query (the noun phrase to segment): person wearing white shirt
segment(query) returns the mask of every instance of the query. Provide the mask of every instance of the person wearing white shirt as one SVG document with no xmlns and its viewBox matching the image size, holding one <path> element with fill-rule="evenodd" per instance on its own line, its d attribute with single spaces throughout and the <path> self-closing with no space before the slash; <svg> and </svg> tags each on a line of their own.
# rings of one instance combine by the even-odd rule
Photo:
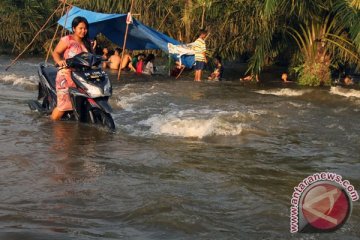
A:
<svg viewBox="0 0 360 240">
<path fill-rule="evenodd" d="M 154 54 L 149 54 L 145 60 L 145 68 L 143 70 L 143 74 L 150 75 L 154 74 L 154 72 L 155 72 L 153 63 L 155 59 L 155 58 Z"/>
</svg>

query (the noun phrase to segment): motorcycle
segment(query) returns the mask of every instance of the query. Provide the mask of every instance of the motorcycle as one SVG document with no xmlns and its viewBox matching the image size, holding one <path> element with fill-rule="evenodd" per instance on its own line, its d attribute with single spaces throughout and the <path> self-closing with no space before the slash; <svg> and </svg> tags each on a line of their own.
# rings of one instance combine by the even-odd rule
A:
<svg viewBox="0 0 360 240">
<path fill-rule="evenodd" d="M 99 66 L 102 61 L 102 57 L 100 56 L 84 52 L 74 56 L 74 57 L 66 60 L 67 67 L 72 69 L 71 76 L 77 88 L 69 88 L 70 97 L 74 110 L 65 112 L 61 120 L 75 120 L 86 123 L 99 124 L 106 127 L 111 131 L 115 131 L 115 124 L 111 114 L 112 109 L 108 102 L 108 101 L 112 94 L 112 86 L 108 75 Z M 58 69 L 56 67 L 40 63 L 38 70 L 39 80 L 38 99 L 29 101 L 28 104 L 31 110 L 39 112 L 43 114 L 50 114 L 57 105 L 57 100 L 55 82 Z"/>
</svg>

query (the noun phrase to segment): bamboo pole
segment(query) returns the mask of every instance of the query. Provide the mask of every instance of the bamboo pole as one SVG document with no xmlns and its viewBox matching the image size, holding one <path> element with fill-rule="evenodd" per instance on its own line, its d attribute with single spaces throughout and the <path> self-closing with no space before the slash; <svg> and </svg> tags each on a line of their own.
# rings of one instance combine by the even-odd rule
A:
<svg viewBox="0 0 360 240">
<path fill-rule="evenodd" d="M 61 37 L 63 37 L 66 29 L 66 26 L 68 18 L 68 14 L 70 10 L 72 7 L 73 6 L 69 4 L 69 9 L 67 10 L 65 19 L 64 26 L 61 33 Z M 64 5 L 65 5 L 67 4 L 67 0 L 64 0 Z"/>
<path fill-rule="evenodd" d="M 169 52 L 168 57 L 168 66 L 169 68 L 168 72 L 168 76 L 172 75 L 171 74 L 171 56 Z"/>
<path fill-rule="evenodd" d="M 175 79 L 178 79 L 181 75 L 185 68 L 186 67 L 182 67 L 181 65 L 181 70 L 179 74 L 177 75 Z"/>
<path fill-rule="evenodd" d="M 206 6 L 204 1 L 202 8 L 203 8 L 202 11 L 203 9 L 202 14 L 202 16 L 201 29 L 205 29 L 204 28 L 205 14 Z"/>
<path fill-rule="evenodd" d="M 53 43 L 54 41 L 60 26 L 59 23 L 56 28 L 56 30 L 50 44 L 47 54 L 45 61 L 45 65 L 47 65 L 47 63 L 50 53 L 52 50 Z M 66 0 L 63 3 L 63 7 L 62 11 L 61 16 L 63 16 L 66 6 Z"/>
<path fill-rule="evenodd" d="M 16 62 L 24 53 L 31 45 L 35 40 L 38 35 L 42 32 L 45 27 L 49 22 L 50 20 L 56 12 L 60 9 L 61 5 L 60 3 L 58 7 L 54 12 L 53 12 L 44 24 L 36 34 L 32 40 L 25 48 L 11 63 L 11 64 L 8 65 L 5 70 L 6 71 L 12 66 L 16 63 Z"/>
<path fill-rule="evenodd" d="M 120 64 L 118 73 L 118 77 L 117 80 L 120 81 L 121 71 L 121 67 L 123 59 L 124 61 L 124 56 L 126 48 L 126 44 L 128 32 L 129 27 L 130 23 L 131 22 L 127 22 L 125 34 L 124 39 L 123 46 L 123 50 Z M 127 14 L 130 14 L 130 16 L 133 9 L 134 0 L 131 0 L 131 4 L 129 13 Z"/>
</svg>

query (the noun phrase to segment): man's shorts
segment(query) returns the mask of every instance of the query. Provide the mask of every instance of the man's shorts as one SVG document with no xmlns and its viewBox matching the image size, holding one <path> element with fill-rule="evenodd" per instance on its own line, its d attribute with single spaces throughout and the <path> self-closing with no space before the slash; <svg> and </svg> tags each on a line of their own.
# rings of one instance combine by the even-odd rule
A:
<svg viewBox="0 0 360 240">
<path fill-rule="evenodd" d="M 205 67 L 205 62 L 201 61 L 196 61 L 195 64 L 195 70 L 203 70 Z"/>
</svg>

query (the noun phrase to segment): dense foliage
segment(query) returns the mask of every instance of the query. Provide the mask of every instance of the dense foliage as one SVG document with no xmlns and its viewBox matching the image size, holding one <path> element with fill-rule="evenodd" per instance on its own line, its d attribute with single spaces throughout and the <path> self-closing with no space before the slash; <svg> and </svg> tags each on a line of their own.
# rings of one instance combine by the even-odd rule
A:
<svg viewBox="0 0 360 240">
<path fill-rule="evenodd" d="M 146 24 L 165 33 L 174 38 L 186 43 L 194 41 L 202 27 L 206 27 L 210 32 L 208 43 L 210 55 L 219 54 L 230 61 L 244 56 L 249 59 L 249 72 L 253 74 L 259 74 L 266 65 L 272 64 L 279 60 L 288 62 L 290 67 L 297 70 L 301 82 L 312 85 L 327 84 L 330 78 L 330 69 L 348 64 L 359 68 L 360 44 L 360 0 L 318 0 L 306 1 L 284 0 L 168 0 L 134 0 L 134 9 L 135 17 Z M 57 0 L 2 0 L 0 7 L 0 46 L 14 53 L 20 52 L 32 39 L 52 13 L 57 10 L 47 27 L 43 30 L 29 50 L 31 52 L 46 52 L 56 28 L 56 21 L 62 13 L 62 8 Z M 110 13 L 123 13 L 129 10 L 131 1 L 105 0 L 68 0 L 69 3 L 92 10 Z"/>
</svg>

